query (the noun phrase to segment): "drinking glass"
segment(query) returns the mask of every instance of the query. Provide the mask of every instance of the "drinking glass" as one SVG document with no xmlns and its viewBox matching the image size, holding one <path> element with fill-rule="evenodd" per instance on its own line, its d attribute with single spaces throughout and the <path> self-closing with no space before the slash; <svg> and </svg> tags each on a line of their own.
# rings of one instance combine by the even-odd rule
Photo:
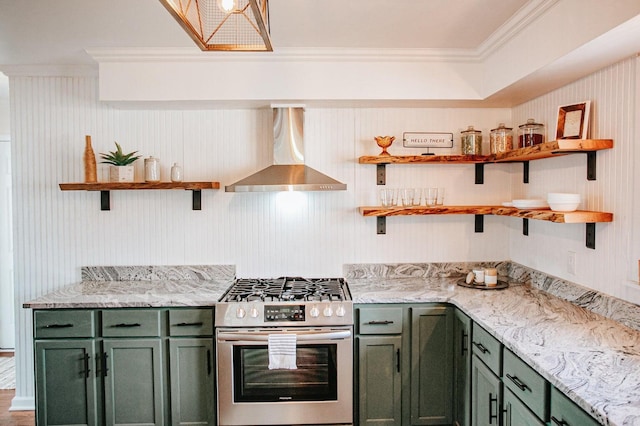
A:
<svg viewBox="0 0 640 426">
<path fill-rule="evenodd" d="M 384 207 L 391 207 L 396 205 L 397 204 L 396 199 L 396 190 L 394 189 L 381 189 L 379 192 L 381 205 Z"/>
<path fill-rule="evenodd" d="M 414 202 L 414 189 L 410 188 L 403 188 L 401 191 L 401 201 L 403 206 L 406 207 L 412 206 Z"/>
<path fill-rule="evenodd" d="M 433 188 L 426 188 L 425 201 L 427 206 L 435 206 L 437 200 L 438 188 L 437 188 L 431 187 Z"/>
<path fill-rule="evenodd" d="M 444 201 L 445 192 L 445 188 L 441 187 L 439 187 L 438 189 L 437 187 L 437 192 L 436 205 L 443 205 Z"/>
<path fill-rule="evenodd" d="M 422 195 L 422 191 L 420 188 L 416 188 L 414 189 L 413 206 L 420 206 L 421 204 Z"/>
</svg>

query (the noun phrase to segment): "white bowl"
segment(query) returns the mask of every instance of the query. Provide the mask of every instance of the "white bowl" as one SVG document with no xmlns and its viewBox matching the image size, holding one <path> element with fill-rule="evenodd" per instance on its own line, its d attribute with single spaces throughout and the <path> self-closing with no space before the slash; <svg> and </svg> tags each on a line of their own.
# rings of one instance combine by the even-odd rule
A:
<svg viewBox="0 0 640 426">
<path fill-rule="evenodd" d="M 572 193 L 549 193 L 547 197 L 547 201 L 552 202 L 580 202 L 581 196 L 580 198 L 580 194 Z"/>
<path fill-rule="evenodd" d="M 575 211 L 578 207 L 580 203 L 578 202 L 551 202 L 550 200 L 549 204 L 549 208 L 550 207 L 552 211 L 563 212 L 570 212 Z"/>
<path fill-rule="evenodd" d="M 546 201 L 541 199 L 516 199 L 512 201 L 513 207 L 520 209 L 531 209 L 548 208 L 548 205 Z"/>
</svg>

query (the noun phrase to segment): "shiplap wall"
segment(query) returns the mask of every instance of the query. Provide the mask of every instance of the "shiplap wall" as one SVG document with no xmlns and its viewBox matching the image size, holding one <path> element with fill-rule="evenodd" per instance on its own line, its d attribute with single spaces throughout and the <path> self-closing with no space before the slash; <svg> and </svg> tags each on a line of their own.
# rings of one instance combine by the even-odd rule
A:
<svg viewBox="0 0 640 426">
<path fill-rule="evenodd" d="M 348 191 L 327 192 L 234 194 L 222 191 L 203 191 L 201 211 L 192 211 L 190 191 L 116 191 L 111 193 L 112 211 L 100 211 L 98 192 L 60 192 L 57 183 L 83 181 L 82 157 L 85 133 L 92 136 L 95 153 L 113 149 L 116 140 L 128 151 L 137 149 L 144 157 L 152 155 L 161 159 L 164 180 L 173 161 L 182 164 L 186 180 L 215 180 L 227 185 L 271 163 L 272 147 L 271 111 L 259 109 L 208 110 L 118 109 L 98 101 L 96 77 L 37 77 L 15 76 L 11 78 L 11 124 L 13 141 L 15 260 L 18 368 L 16 407 L 30 405 L 33 392 L 31 326 L 30 311 L 20 307 L 22 303 L 80 279 L 81 265 L 205 264 L 235 264 L 240 277 L 303 276 L 340 276 L 345 263 L 374 262 L 420 262 L 482 260 L 508 259 L 508 242 L 502 218 L 487 217 L 483 234 L 474 234 L 474 216 L 406 217 L 388 218 L 386 235 L 376 235 L 376 220 L 359 215 L 357 206 L 378 204 L 374 165 L 358 165 L 357 156 L 380 153 L 372 137 L 386 133 L 398 137 L 390 152 L 402 153 L 402 131 L 455 132 L 455 150 L 459 150 L 459 132 L 471 124 L 487 132 L 499 122 L 510 122 L 510 109 L 306 109 L 306 164 L 348 184 Z M 492 166 L 485 171 L 485 185 L 474 185 L 474 167 L 466 165 L 388 167 L 388 187 L 445 186 L 447 204 L 497 203 L 510 198 L 509 165 Z M 137 162 L 136 176 L 143 179 L 142 161 Z M 99 177 L 106 180 L 106 168 L 99 166 Z"/>
<path fill-rule="evenodd" d="M 585 224 L 561 225 L 530 220 L 528 237 L 522 236 L 520 223 L 515 221 L 510 224 L 510 256 L 512 260 L 539 270 L 636 303 L 640 303 L 637 263 L 640 255 L 640 223 L 638 212 L 633 209 L 634 201 L 639 196 L 637 182 L 640 160 L 637 129 L 639 121 L 637 80 L 639 71 L 638 58 L 633 57 L 611 66 L 553 92 L 528 102 L 513 109 L 513 123 L 524 123 L 528 117 L 546 125 L 548 139 L 555 139 L 558 106 L 575 104 L 587 100 L 591 100 L 590 133 L 591 138 L 610 138 L 614 140 L 614 149 L 597 152 L 597 180 L 591 181 L 586 180 L 586 156 L 581 154 L 530 163 L 530 184 L 522 184 L 521 174 L 515 173 L 511 177 L 514 197 L 546 197 L 547 192 L 574 192 L 582 194 L 582 209 L 611 212 L 615 215 L 612 223 L 596 225 L 596 250 L 585 248 Z M 574 252 L 576 257 L 576 274 L 568 273 L 568 252 Z"/>
</svg>

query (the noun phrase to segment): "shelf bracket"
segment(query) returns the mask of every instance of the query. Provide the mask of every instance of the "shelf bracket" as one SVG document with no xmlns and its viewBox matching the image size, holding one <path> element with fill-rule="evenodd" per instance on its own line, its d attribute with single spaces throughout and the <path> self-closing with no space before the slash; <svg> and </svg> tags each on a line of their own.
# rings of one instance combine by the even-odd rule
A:
<svg viewBox="0 0 640 426">
<path fill-rule="evenodd" d="M 382 235 L 382 234 L 386 234 L 386 216 L 379 216 L 375 219 L 377 219 L 377 234 Z"/>
<path fill-rule="evenodd" d="M 586 223 L 586 247 L 588 248 L 595 249 L 595 223 Z"/>
<path fill-rule="evenodd" d="M 473 216 L 475 216 L 475 232 L 478 233 L 483 233 L 484 227 L 484 215 L 477 215 L 479 214 Z"/>
<path fill-rule="evenodd" d="M 528 184 L 529 182 L 529 161 L 524 161 L 523 164 L 523 183 Z"/>
<path fill-rule="evenodd" d="M 590 181 L 596 180 L 596 151 L 589 151 L 585 154 L 587 154 L 587 180 L 592 180 Z"/>
<path fill-rule="evenodd" d="M 385 185 L 386 183 L 386 164 L 377 164 L 376 169 L 376 173 L 377 185 Z"/>
<path fill-rule="evenodd" d="M 529 234 L 529 219 L 527 218 L 523 218 L 523 224 L 522 231 L 523 235 L 528 236 Z"/>
<path fill-rule="evenodd" d="M 192 210 L 201 210 L 201 190 L 192 190 Z"/>
<path fill-rule="evenodd" d="M 484 182 L 484 163 L 476 163 L 475 166 L 475 184 L 483 184 Z"/>
<path fill-rule="evenodd" d="M 102 190 L 100 191 L 101 203 L 101 208 L 100 206 L 101 211 L 110 211 L 110 191 L 106 190 Z"/>
</svg>

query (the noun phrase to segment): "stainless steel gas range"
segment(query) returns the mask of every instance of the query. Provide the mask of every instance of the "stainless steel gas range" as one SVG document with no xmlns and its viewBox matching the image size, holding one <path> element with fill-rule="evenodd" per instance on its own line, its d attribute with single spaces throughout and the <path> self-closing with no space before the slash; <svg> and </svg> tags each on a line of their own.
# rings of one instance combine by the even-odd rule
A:
<svg viewBox="0 0 640 426">
<path fill-rule="evenodd" d="M 353 305 L 346 283 L 342 278 L 312 279 L 286 277 L 274 279 L 238 279 L 216 305 L 218 425 L 290 425 L 353 424 Z"/>
</svg>

